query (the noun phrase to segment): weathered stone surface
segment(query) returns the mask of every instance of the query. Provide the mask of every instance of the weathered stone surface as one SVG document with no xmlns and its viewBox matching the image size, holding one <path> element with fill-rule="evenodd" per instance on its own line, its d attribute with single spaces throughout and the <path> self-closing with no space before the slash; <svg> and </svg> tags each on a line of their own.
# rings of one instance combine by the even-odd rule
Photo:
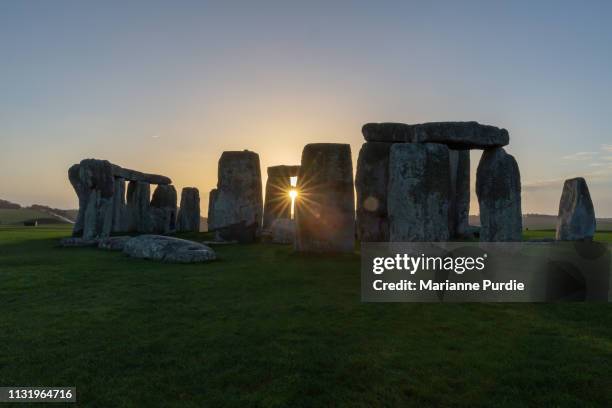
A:
<svg viewBox="0 0 612 408">
<path fill-rule="evenodd" d="M 112 228 L 113 212 L 114 179 L 112 173 L 111 163 L 105 160 L 86 159 L 69 169 L 69 178 L 79 198 L 79 213 L 73 231 L 73 236 L 82 236 L 85 240 L 109 236 Z"/>
<path fill-rule="evenodd" d="M 239 239 L 231 236 L 234 232 L 238 233 L 238 229 L 243 227 L 248 231 L 254 231 L 252 237 L 253 241 L 258 237 L 262 223 L 263 204 L 261 174 L 259 157 L 257 153 L 245 150 L 224 152 L 219 161 L 217 190 L 211 193 L 211 202 L 208 221 L 209 231 L 219 231 L 223 229 L 226 239 Z M 244 234 L 240 234 L 244 239 Z"/>
<path fill-rule="evenodd" d="M 268 177 L 283 177 L 287 178 L 296 177 L 299 175 L 300 167 L 299 165 L 278 165 L 276 166 L 271 166 L 267 168 L 267 173 Z"/>
<path fill-rule="evenodd" d="M 215 223 L 214 219 L 216 211 L 215 210 L 215 205 L 217 201 L 217 189 L 215 188 L 209 191 L 209 204 L 207 216 L 208 231 L 212 231 L 211 228 L 211 224 L 215 226 Z"/>
<path fill-rule="evenodd" d="M 123 178 L 123 179 L 131 181 L 136 181 L 145 182 L 150 184 L 165 185 L 172 183 L 171 179 L 165 176 L 153 174 L 149 174 L 129 169 L 123 168 L 117 165 L 112 164 L 112 172 L 115 177 Z"/>
<path fill-rule="evenodd" d="M 295 240 L 295 224 L 294 220 L 288 219 L 275 219 L 272 223 L 270 230 L 271 234 L 271 239 L 272 243 L 283 244 L 294 244 Z"/>
<path fill-rule="evenodd" d="M 268 178 L 266 184 L 266 189 L 264 209 L 263 228 L 268 229 L 271 227 L 274 220 L 284 218 L 291 219 L 291 198 L 289 194 L 292 189 L 291 182 L 291 177 L 297 177 L 300 166 L 288 166 L 282 165 L 280 166 L 273 166 L 267 168 Z"/>
<path fill-rule="evenodd" d="M 571 179 L 565 181 L 560 201 L 556 231 L 556 239 L 564 241 L 573 241 L 592 240 L 596 229 L 596 220 L 593 206 L 588 187 L 584 178 L 580 177 Z"/>
<path fill-rule="evenodd" d="M 362 145 L 358 159 L 355 183 L 357 195 L 357 236 L 363 242 L 389 242 L 389 226 L 387 208 L 387 189 L 389 177 L 389 156 L 391 144 L 387 143 L 367 142 Z"/>
<path fill-rule="evenodd" d="M 451 190 L 449 214 L 450 218 L 449 223 L 450 234 L 451 238 L 463 238 L 468 236 L 470 199 L 470 154 L 468 150 L 449 150 L 450 168 L 450 184 Z"/>
<path fill-rule="evenodd" d="M 112 232 L 124 232 L 128 231 L 128 211 L 126 201 L 126 184 L 124 179 L 120 178 L 114 178 L 113 212 Z"/>
<path fill-rule="evenodd" d="M 111 237 L 100 239 L 98 242 L 98 248 L 110 251 L 122 251 L 124 248 L 127 241 L 133 237 L 130 236 L 111 236 Z"/>
<path fill-rule="evenodd" d="M 67 238 L 61 238 L 59 245 L 62 247 L 94 247 L 98 245 L 99 239 L 85 239 L 81 237 L 69 237 Z"/>
<path fill-rule="evenodd" d="M 300 173 L 297 182 L 297 189 L 300 193 L 295 202 L 296 238 L 295 246 L 297 251 L 304 252 L 352 252 L 354 248 L 355 212 L 352 162 L 350 144 L 319 143 L 306 145 L 302 153 Z"/>
<path fill-rule="evenodd" d="M 476 191 L 479 200 L 481 229 L 480 240 L 489 242 L 498 241 L 521 241 L 522 235 L 521 190 L 520 173 L 517 163 L 513 156 L 506 153 L 503 148 L 486 149 L 482 156 L 477 169 Z"/>
<path fill-rule="evenodd" d="M 128 240 L 125 244 L 123 252 L 132 257 L 137 258 L 149 259 L 158 261 L 174 263 L 189 263 L 206 262 L 216 259 L 216 254 L 211 248 L 205 245 L 191 241 L 166 236 L 154 235 L 142 235 Z"/>
<path fill-rule="evenodd" d="M 178 211 L 177 226 L 177 231 L 182 232 L 199 232 L 200 228 L 200 201 L 199 190 L 194 187 L 186 187 L 182 189 L 180 207 Z"/>
<path fill-rule="evenodd" d="M 127 196 L 127 205 L 129 217 L 129 226 L 128 230 L 132 232 L 150 233 L 153 229 L 153 222 L 151 214 L 150 201 L 150 184 L 145 182 L 135 181 L 130 181 L 128 185 Z"/>
<path fill-rule="evenodd" d="M 428 123 L 410 125 L 401 123 L 369 123 L 363 126 L 362 133 L 366 141 L 387 142 L 430 143 L 441 143 L 456 149 L 482 149 L 507 145 L 509 141 L 509 135 L 507 130 L 487 125 L 482 125 L 476 122 L 432 122 Z"/>
<path fill-rule="evenodd" d="M 172 185 L 158 185 L 153 194 L 150 205 L 151 207 L 151 214 L 153 227 L 153 231 L 157 233 L 164 234 L 170 233 L 176 231 L 177 203 L 177 193 L 175 187 Z"/>
<path fill-rule="evenodd" d="M 449 224 L 450 194 L 450 163 L 448 147 L 442 144 L 426 143 L 409 143 L 391 145 L 389 163 L 388 210 L 390 233 L 390 241 L 397 242 L 411 242 L 447 241 L 450 237 Z"/>
</svg>

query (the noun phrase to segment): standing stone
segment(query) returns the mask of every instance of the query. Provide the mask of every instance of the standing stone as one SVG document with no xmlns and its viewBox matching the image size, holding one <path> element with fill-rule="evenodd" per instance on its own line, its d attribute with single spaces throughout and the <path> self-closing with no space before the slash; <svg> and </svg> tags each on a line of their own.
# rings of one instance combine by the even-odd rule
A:
<svg viewBox="0 0 612 408">
<path fill-rule="evenodd" d="M 571 179 L 565 181 L 560 201 L 556 231 L 556 239 L 563 241 L 573 241 L 592 240 L 596 229 L 596 220 L 593 206 L 588 187 L 584 178 L 580 177 Z"/>
<path fill-rule="evenodd" d="M 177 227 L 177 231 L 182 232 L 200 232 L 200 201 L 199 190 L 194 187 L 186 187 L 182 189 L 180 207 L 178 211 Z"/>
<path fill-rule="evenodd" d="M 88 195 L 87 187 L 84 182 L 80 178 L 80 164 L 75 164 L 69 168 L 68 172 L 69 180 L 75 191 L 78 197 L 79 209 L 72 233 L 73 237 L 81 237 L 83 233 L 84 216 Z"/>
<path fill-rule="evenodd" d="M 298 252 L 354 252 L 355 213 L 352 162 L 350 145 L 346 144 L 320 143 L 306 145 L 302 153 L 300 173 L 298 177 L 297 189 L 300 193 L 295 203 L 296 237 L 295 247 Z"/>
<path fill-rule="evenodd" d="M 292 189 L 291 182 L 291 177 L 297 177 L 299 172 L 299 166 L 288 166 L 283 165 L 268 167 L 267 171 L 268 175 L 266 186 L 264 208 L 263 229 L 269 229 L 272 225 L 275 219 L 291 219 L 291 206 L 292 200 L 289 194 Z"/>
<path fill-rule="evenodd" d="M 451 196 L 449 214 L 450 218 L 449 222 L 450 238 L 461 238 L 468 235 L 469 223 L 470 193 L 470 154 L 469 150 L 449 150 L 450 168 L 450 176 Z"/>
<path fill-rule="evenodd" d="M 153 194 L 153 196 L 150 204 L 153 228 L 153 232 L 164 234 L 170 233 L 176 231 L 177 201 L 177 195 L 175 187 L 172 185 L 158 185 Z"/>
<path fill-rule="evenodd" d="M 357 194 L 357 236 L 363 242 L 389 242 L 389 227 L 387 207 L 387 190 L 389 175 L 389 154 L 392 143 L 368 142 L 362 145 L 358 158 L 355 185 Z"/>
<path fill-rule="evenodd" d="M 69 178 L 79 199 L 79 213 L 73 231 L 73 236 L 79 236 L 86 240 L 108 237 L 112 229 L 114 184 L 111 163 L 105 160 L 87 159 L 81 161 L 79 165 L 72 166 L 69 170 Z"/>
<path fill-rule="evenodd" d="M 127 203 L 129 218 L 129 231 L 134 232 L 148 233 L 152 232 L 153 228 L 150 205 L 150 184 L 146 182 L 136 181 L 130 181 L 128 185 L 127 196 Z"/>
<path fill-rule="evenodd" d="M 209 204 L 207 216 L 207 221 L 208 227 L 207 231 L 212 231 L 211 226 L 215 224 L 214 217 L 216 212 L 215 209 L 215 205 L 217 197 L 217 189 L 215 188 L 210 190 L 209 195 Z"/>
<path fill-rule="evenodd" d="M 430 143 L 409 143 L 407 144 L 395 144 L 391 146 L 389 162 L 388 209 L 390 232 L 390 241 L 397 242 L 411 242 L 446 241 L 450 238 L 449 223 L 450 195 L 451 191 L 450 180 L 450 166 L 449 151 L 446 145 Z"/>
<path fill-rule="evenodd" d="M 521 186 L 519 169 L 516 161 L 512 155 L 507 154 L 503 148 L 493 148 L 484 151 L 477 169 L 476 192 L 479 200 L 481 229 L 480 234 L 480 240 L 489 242 L 500 241 L 520 241 L 522 237 Z"/>
<path fill-rule="evenodd" d="M 122 178 L 115 178 L 114 181 L 113 212 L 113 217 L 112 232 L 125 232 L 129 229 L 127 224 L 128 218 L 126 200 L 125 196 L 126 192 L 125 187 L 125 180 Z"/>
<path fill-rule="evenodd" d="M 258 154 L 250 151 L 224 151 L 219 161 L 217 190 L 211 196 L 211 201 L 209 223 L 209 230 L 217 232 L 218 237 L 224 240 L 238 240 L 242 242 L 252 242 L 259 236 L 262 224 L 263 202 L 260 163 Z"/>
</svg>

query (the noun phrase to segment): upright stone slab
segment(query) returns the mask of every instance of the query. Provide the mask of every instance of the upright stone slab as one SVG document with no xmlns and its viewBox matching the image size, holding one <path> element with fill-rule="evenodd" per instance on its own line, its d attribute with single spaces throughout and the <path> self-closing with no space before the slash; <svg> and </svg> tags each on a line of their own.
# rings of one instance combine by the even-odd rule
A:
<svg viewBox="0 0 612 408">
<path fill-rule="evenodd" d="M 153 231 L 157 233 L 164 234 L 170 233 L 176 231 L 177 201 L 177 195 L 175 187 L 172 185 L 158 185 L 154 192 L 150 203 Z"/>
<path fill-rule="evenodd" d="M 194 187 L 186 187 L 182 189 L 181 196 L 180 207 L 178 211 L 177 226 L 177 231 L 182 232 L 200 232 L 200 201 L 199 190 Z"/>
<path fill-rule="evenodd" d="M 297 187 L 299 194 L 295 203 L 296 237 L 295 249 L 300 252 L 352 252 L 354 248 L 355 218 L 352 162 L 350 145 L 346 144 L 319 143 L 306 145 L 302 153 L 300 173 L 298 177 Z"/>
<path fill-rule="evenodd" d="M 219 160 L 217 189 L 213 197 L 214 201 L 211 206 L 212 216 L 209 220 L 209 230 L 216 231 L 219 238 L 227 240 L 238 240 L 242 242 L 252 242 L 259 236 L 262 223 L 263 208 L 262 187 L 259 154 L 245 150 L 243 151 L 232 151 L 224 152 Z"/>
<path fill-rule="evenodd" d="M 136 181 L 130 181 L 128 185 L 127 196 L 127 203 L 129 219 L 129 231 L 133 232 L 148 233 L 153 232 L 153 224 L 151 215 L 150 200 L 150 184 L 146 182 Z"/>
<path fill-rule="evenodd" d="M 69 169 L 69 178 L 79 199 L 79 213 L 73 231 L 73 236 L 79 236 L 86 240 L 108 237 L 112 229 L 113 212 L 114 179 L 113 177 L 111 163 L 105 160 L 86 159 Z"/>
<path fill-rule="evenodd" d="M 207 223 L 208 227 L 207 231 L 212 231 L 211 226 L 211 225 L 215 225 L 215 223 L 214 219 L 216 211 L 215 210 L 215 204 L 217 200 L 217 189 L 215 188 L 210 190 L 209 195 L 209 203 L 207 217 Z"/>
<path fill-rule="evenodd" d="M 479 200 L 481 229 L 480 234 L 480 240 L 492 242 L 497 241 L 520 241 L 522 237 L 521 186 L 519 169 L 516 161 L 512 155 L 507 154 L 503 148 L 486 149 L 482 156 L 477 169 L 476 191 Z"/>
<path fill-rule="evenodd" d="M 291 219 L 291 204 L 292 200 L 289 194 L 292 189 L 291 182 L 291 177 L 297 177 L 299 172 L 299 166 L 291 166 L 282 165 L 278 166 L 268 167 L 267 172 L 268 176 L 266 186 L 264 208 L 263 229 L 270 229 L 274 221 L 278 219 Z"/>
<path fill-rule="evenodd" d="M 449 214 L 450 218 L 449 222 L 450 238 L 461 238 L 467 236 L 469 227 L 470 189 L 470 154 L 469 150 L 449 150 L 450 168 L 450 178 L 451 194 Z"/>
<path fill-rule="evenodd" d="M 390 230 L 390 241 L 397 242 L 415 242 L 446 241 L 450 238 L 449 223 L 450 196 L 451 192 L 450 179 L 450 166 L 449 151 L 446 145 L 430 143 L 409 143 L 391 145 L 389 163 L 388 211 Z"/>
<path fill-rule="evenodd" d="M 113 208 L 113 215 L 112 232 L 125 232 L 129 229 L 127 224 L 128 220 L 128 212 L 126 202 L 126 184 L 124 178 L 114 178 L 114 185 Z"/>
<path fill-rule="evenodd" d="M 580 177 L 571 179 L 565 181 L 560 201 L 556 231 L 556 239 L 563 241 L 575 241 L 592 240 L 596 229 L 596 220 L 593 206 L 588 187 L 584 178 Z"/>
<path fill-rule="evenodd" d="M 355 185 L 357 194 L 357 237 L 363 242 L 389 242 L 389 227 L 387 207 L 387 191 L 389 175 L 389 154 L 392 143 L 367 142 L 362 145 L 358 158 Z"/>
</svg>

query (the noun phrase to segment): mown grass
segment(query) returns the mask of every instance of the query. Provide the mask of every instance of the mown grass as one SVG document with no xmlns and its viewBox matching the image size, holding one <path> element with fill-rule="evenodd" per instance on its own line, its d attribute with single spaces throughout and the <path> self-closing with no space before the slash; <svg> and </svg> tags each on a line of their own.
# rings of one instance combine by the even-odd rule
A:
<svg viewBox="0 0 612 408">
<path fill-rule="evenodd" d="M 57 247 L 57 238 L 70 234 L 67 228 L 0 228 L 0 385 L 77 386 L 79 407 L 185 407 L 464 406 L 612 406 L 612 306 L 602 304 L 361 304 L 358 256 L 319 257 L 294 255 L 290 247 L 260 244 L 215 247 L 220 260 L 206 265 L 171 265 L 127 258 L 120 254 L 91 249 L 65 249 Z"/>
</svg>

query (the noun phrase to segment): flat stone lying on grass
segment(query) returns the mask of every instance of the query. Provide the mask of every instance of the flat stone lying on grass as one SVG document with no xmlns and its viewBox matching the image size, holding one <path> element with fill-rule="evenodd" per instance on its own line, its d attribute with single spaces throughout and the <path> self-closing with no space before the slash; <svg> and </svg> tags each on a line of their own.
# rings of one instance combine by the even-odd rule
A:
<svg viewBox="0 0 612 408">
<path fill-rule="evenodd" d="M 97 246 L 99 241 L 96 239 L 86 239 L 79 237 L 69 237 L 60 239 L 60 247 L 93 247 Z"/>
<path fill-rule="evenodd" d="M 107 250 L 112 251 L 121 251 L 124 249 L 126 242 L 133 238 L 130 236 L 114 236 L 98 240 L 98 248 Z"/>
<path fill-rule="evenodd" d="M 132 257 L 172 263 L 197 263 L 210 261 L 216 259 L 216 253 L 209 247 L 200 243 L 172 237 L 156 235 L 142 235 L 134 238 L 127 241 L 123 250 L 124 253 Z"/>
</svg>

